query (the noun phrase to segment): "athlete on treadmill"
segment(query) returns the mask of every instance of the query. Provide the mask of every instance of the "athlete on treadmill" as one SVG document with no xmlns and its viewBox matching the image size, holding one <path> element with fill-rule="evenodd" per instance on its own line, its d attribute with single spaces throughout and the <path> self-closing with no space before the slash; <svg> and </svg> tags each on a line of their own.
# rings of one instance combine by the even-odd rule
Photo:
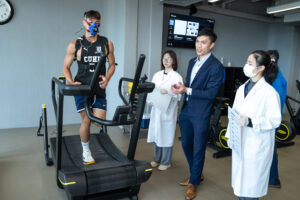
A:
<svg viewBox="0 0 300 200">
<path fill-rule="evenodd" d="M 86 85 L 90 83 L 92 76 L 101 54 L 106 54 L 109 65 L 107 73 L 105 63 L 101 68 L 99 79 L 99 86 L 96 86 L 95 95 L 91 102 L 93 115 L 104 120 L 106 117 L 106 98 L 105 89 L 115 70 L 115 65 L 114 48 L 113 43 L 106 38 L 97 34 L 101 23 L 101 14 L 97 11 L 91 10 L 84 13 L 84 19 L 82 23 L 85 29 L 85 35 L 78 39 L 73 41 L 68 45 L 63 66 L 63 72 L 66 79 L 70 85 Z M 91 120 L 88 118 L 84 108 L 84 104 L 85 96 L 74 96 L 77 110 L 81 116 L 80 136 L 83 150 L 83 164 L 87 165 L 96 163 L 91 153 L 89 146 L 90 130 Z M 78 71 L 74 81 L 70 69 L 75 58 L 77 60 L 78 66 Z"/>
</svg>

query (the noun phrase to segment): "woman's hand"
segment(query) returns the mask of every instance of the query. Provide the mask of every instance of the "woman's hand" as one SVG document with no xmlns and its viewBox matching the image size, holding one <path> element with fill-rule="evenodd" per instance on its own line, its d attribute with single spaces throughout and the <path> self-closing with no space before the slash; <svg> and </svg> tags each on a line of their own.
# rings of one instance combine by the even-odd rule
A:
<svg viewBox="0 0 300 200">
<path fill-rule="evenodd" d="M 243 126 L 247 126 L 249 124 L 249 120 L 247 116 L 241 114 L 239 117 L 238 122 L 237 120 L 238 125 Z"/>
<path fill-rule="evenodd" d="M 168 91 L 165 89 L 160 89 L 160 93 L 163 94 L 168 94 Z"/>
</svg>

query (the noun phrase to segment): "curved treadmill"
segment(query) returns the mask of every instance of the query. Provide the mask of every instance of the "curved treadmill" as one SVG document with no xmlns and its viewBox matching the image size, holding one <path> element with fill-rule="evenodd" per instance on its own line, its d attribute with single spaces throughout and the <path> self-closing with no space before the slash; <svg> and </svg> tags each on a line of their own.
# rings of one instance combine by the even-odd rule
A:
<svg viewBox="0 0 300 200">
<path fill-rule="evenodd" d="M 89 101 L 88 99 L 92 97 L 95 86 L 98 82 L 100 67 L 105 61 L 105 56 L 101 56 L 100 60 L 96 68 L 90 85 L 79 85 L 81 86 L 66 85 L 64 80 L 62 81 L 55 78 L 52 79 L 52 96 L 57 122 L 57 134 L 56 138 L 50 138 L 50 142 L 53 160 L 56 167 L 56 178 L 58 187 L 64 188 L 67 193 L 68 199 L 76 200 L 87 199 L 95 200 L 98 199 L 116 199 L 124 197 L 128 197 L 132 199 L 138 199 L 137 195 L 141 184 L 150 178 L 152 171 L 151 165 L 146 161 L 138 161 L 134 160 L 139 131 L 142 117 L 144 110 L 147 93 L 151 93 L 154 88 L 154 83 L 145 82 L 145 78 L 140 78 L 145 56 L 141 54 L 134 79 L 125 78 L 121 78 L 119 84 L 119 94 L 125 105 L 117 107 L 113 120 L 102 120 L 92 115 L 89 108 Z M 91 120 L 104 125 L 102 130 L 97 134 L 91 134 L 90 141 L 90 147 L 96 163 L 92 165 L 82 165 L 82 150 L 79 135 L 65 136 L 62 135 L 63 118 L 63 102 L 64 96 L 73 96 L 75 95 L 82 95 L 87 96 L 85 105 L 87 114 Z M 126 124 L 133 124 L 127 157 L 114 145 L 114 144 L 108 135 L 106 126 L 117 126 Z M 130 97 L 128 103 L 123 96 L 120 89 L 124 81 L 132 81 L 133 85 Z M 46 162 L 50 160 L 48 152 L 48 145 L 44 147 Z M 56 88 L 58 92 L 58 100 L 56 100 Z M 43 135 L 47 141 L 47 135 Z"/>
</svg>

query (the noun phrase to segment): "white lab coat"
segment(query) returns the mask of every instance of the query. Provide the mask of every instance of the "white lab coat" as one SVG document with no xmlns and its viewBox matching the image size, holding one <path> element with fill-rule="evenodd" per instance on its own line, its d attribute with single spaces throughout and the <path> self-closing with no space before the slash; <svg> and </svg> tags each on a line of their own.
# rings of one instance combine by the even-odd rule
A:
<svg viewBox="0 0 300 200">
<path fill-rule="evenodd" d="M 267 83 L 264 78 L 261 78 L 253 87 L 244 99 L 244 89 L 246 83 L 239 87 L 234 101 L 233 108 L 239 113 L 251 118 L 253 126 L 253 128 L 247 127 L 242 127 L 242 148 L 241 159 L 233 152 L 232 155 L 232 185 L 235 195 L 242 197 L 247 197 L 258 198 L 267 194 L 270 170 L 273 157 L 275 138 L 275 130 L 280 124 L 281 120 L 280 101 L 278 93 L 274 90 L 272 86 Z M 226 135 L 229 139 L 229 147 L 230 145 L 230 127 L 227 131 Z"/>
<path fill-rule="evenodd" d="M 155 90 L 166 89 L 169 93 L 164 95 L 171 95 L 172 97 L 171 101 L 168 108 L 166 112 L 163 113 L 159 108 L 152 107 L 151 111 L 150 122 L 148 132 L 148 136 L 147 141 L 148 143 L 155 142 L 157 146 L 162 147 L 173 147 L 176 125 L 178 105 L 178 101 L 180 101 L 181 95 L 177 95 L 173 93 L 171 89 L 171 85 L 176 84 L 179 82 L 184 82 L 180 74 L 173 70 L 171 70 L 168 74 L 164 76 L 164 69 L 154 74 L 152 81 L 155 85 Z"/>
</svg>

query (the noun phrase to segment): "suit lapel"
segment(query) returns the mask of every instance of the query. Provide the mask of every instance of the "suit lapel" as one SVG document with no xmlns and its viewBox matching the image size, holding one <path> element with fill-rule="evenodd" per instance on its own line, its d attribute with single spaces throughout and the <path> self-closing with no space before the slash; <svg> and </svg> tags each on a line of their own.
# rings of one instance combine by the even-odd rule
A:
<svg viewBox="0 0 300 200">
<path fill-rule="evenodd" d="M 195 82 L 195 80 L 197 80 L 203 71 L 207 70 L 207 69 L 210 65 L 213 60 L 213 58 L 214 58 L 212 54 L 211 55 L 205 62 L 201 67 L 196 74 L 196 76 L 195 76 L 191 85 L 192 86 Z"/>
<path fill-rule="evenodd" d="M 194 57 L 192 63 L 191 61 L 189 67 L 188 65 L 188 70 L 186 78 L 187 82 L 186 80 L 186 86 L 189 87 L 190 86 L 191 74 L 193 67 L 195 64 L 197 60 L 197 57 Z"/>
</svg>

